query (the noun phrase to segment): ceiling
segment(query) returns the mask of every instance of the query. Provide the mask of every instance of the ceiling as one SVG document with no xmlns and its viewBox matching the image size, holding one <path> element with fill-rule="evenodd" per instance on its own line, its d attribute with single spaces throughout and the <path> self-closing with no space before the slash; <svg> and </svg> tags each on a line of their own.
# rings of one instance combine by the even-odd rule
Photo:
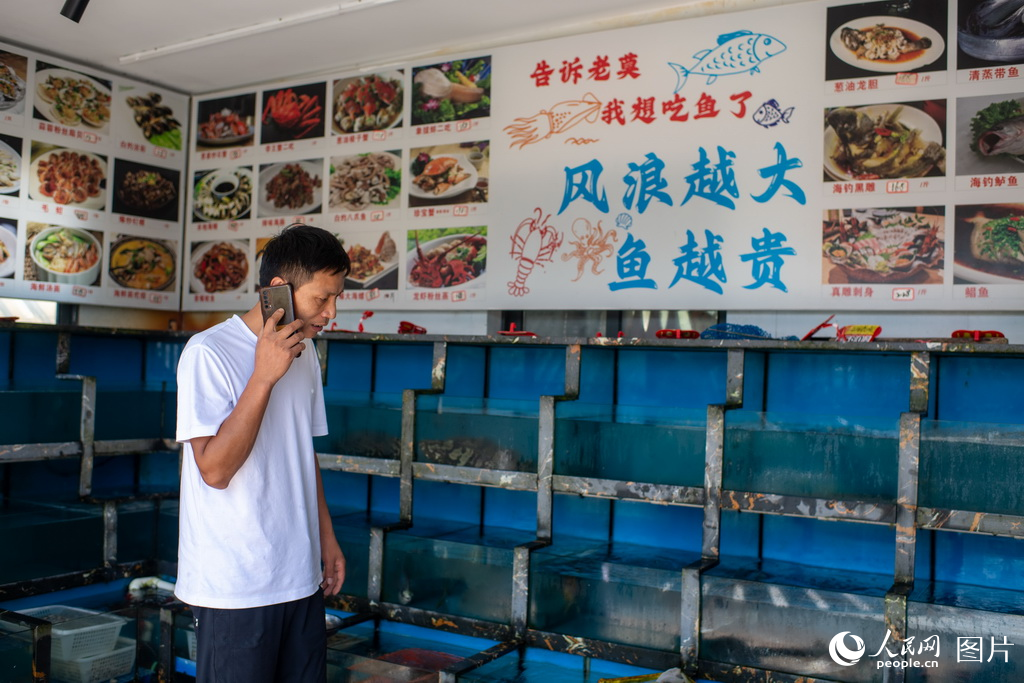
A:
<svg viewBox="0 0 1024 683">
<path fill-rule="evenodd" d="M 323 17 L 337 7 L 359 0 L 176 0 L 91 0 L 79 24 L 59 15 L 64 0 L 0 0 L 3 19 L 0 40 L 195 95 L 307 75 L 357 70 L 438 55 L 451 54 L 616 27 L 796 1 L 790 0 L 481 0 L 361 0 L 367 5 L 357 10 Z M 122 56 L 233 30 L 315 14 L 318 19 L 130 63 L 122 63 Z"/>
</svg>

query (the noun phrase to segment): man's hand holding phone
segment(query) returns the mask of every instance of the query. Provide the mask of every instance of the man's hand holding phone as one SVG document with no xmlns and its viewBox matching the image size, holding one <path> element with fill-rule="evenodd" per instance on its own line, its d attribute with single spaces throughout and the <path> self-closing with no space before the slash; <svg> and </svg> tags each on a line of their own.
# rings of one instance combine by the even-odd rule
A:
<svg viewBox="0 0 1024 683">
<path fill-rule="evenodd" d="M 300 355 L 304 347 L 304 339 L 300 332 L 303 326 L 303 320 L 296 320 L 279 327 L 279 323 L 285 314 L 284 309 L 277 309 L 266 320 L 257 340 L 254 375 L 258 374 L 262 378 L 271 383 L 276 383 L 287 371 L 293 360 Z"/>
</svg>

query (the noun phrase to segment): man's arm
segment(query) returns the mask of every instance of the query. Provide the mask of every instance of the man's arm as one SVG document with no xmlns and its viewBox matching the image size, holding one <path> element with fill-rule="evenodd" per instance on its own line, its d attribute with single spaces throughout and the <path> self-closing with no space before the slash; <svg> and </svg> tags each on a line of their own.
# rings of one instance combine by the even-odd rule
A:
<svg viewBox="0 0 1024 683">
<path fill-rule="evenodd" d="M 279 308 L 264 324 L 257 341 L 253 373 L 234 407 L 214 436 L 197 437 L 190 440 L 197 466 L 204 481 L 213 488 L 224 489 L 248 458 L 257 437 L 273 387 L 285 373 L 293 360 L 303 348 L 301 334 L 294 334 L 305 324 L 299 319 L 277 331 L 274 327 L 284 313 Z"/>
<path fill-rule="evenodd" d="M 324 566 L 322 587 L 325 595 L 329 596 L 338 594 L 345 580 L 346 569 L 346 560 L 336 539 L 328 507 L 325 498 L 320 468 L 317 459 L 316 463 L 317 497 L 322 562 Z"/>
</svg>

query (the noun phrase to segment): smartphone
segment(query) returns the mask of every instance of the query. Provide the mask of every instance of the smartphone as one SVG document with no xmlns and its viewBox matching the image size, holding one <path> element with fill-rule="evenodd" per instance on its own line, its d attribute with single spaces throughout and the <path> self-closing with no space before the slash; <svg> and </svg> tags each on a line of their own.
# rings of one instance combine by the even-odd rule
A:
<svg viewBox="0 0 1024 683">
<path fill-rule="evenodd" d="M 260 303 L 264 324 L 278 308 L 283 309 L 285 313 L 277 325 L 277 330 L 295 320 L 293 301 L 292 286 L 287 283 L 282 285 L 265 287 L 260 290 Z"/>
</svg>

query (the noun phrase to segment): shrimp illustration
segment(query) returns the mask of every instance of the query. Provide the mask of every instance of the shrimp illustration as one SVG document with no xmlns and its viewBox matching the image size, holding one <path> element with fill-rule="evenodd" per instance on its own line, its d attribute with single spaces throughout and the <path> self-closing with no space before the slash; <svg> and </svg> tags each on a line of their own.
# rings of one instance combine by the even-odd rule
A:
<svg viewBox="0 0 1024 683">
<path fill-rule="evenodd" d="M 557 103 L 548 110 L 542 110 L 529 118 L 517 117 L 514 122 L 503 129 L 512 139 L 509 146 L 523 148 L 527 145 L 537 143 L 554 135 L 563 133 L 585 120 L 590 123 L 595 122 L 599 117 L 602 104 L 593 94 L 588 92 L 579 100 L 568 100 Z"/>
<path fill-rule="evenodd" d="M 597 275 L 604 271 L 598 268 L 605 255 L 610 257 L 615 253 L 611 242 L 617 242 L 617 232 L 603 230 L 600 220 L 594 226 L 585 218 L 580 217 L 575 220 L 571 227 L 572 234 L 578 239 L 568 241 L 574 248 L 572 252 L 562 254 L 562 261 L 568 261 L 574 258 L 577 259 L 578 275 L 571 281 L 576 282 L 583 276 L 586 265 L 590 263 L 592 273 Z M 577 232 L 577 224 L 582 223 L 586 225 L 584 233 Z"/>
<path fill-rule="evenodd" d="M 563 236 L 552 226 L 547 224 L 550 214 L 544 216 L 542 210 L 538 206 L 534 216 L 524 219 L 518 226 L 512 236 L 511 256 L 518 261 L 517 273 L 514 281 L 508 283 L 509 294 L 513 296 L 523 296 L 530 291 L 524 284 L 535 266 L 553 261 L 553 253 L 562 244 Z"/>
</svg>

